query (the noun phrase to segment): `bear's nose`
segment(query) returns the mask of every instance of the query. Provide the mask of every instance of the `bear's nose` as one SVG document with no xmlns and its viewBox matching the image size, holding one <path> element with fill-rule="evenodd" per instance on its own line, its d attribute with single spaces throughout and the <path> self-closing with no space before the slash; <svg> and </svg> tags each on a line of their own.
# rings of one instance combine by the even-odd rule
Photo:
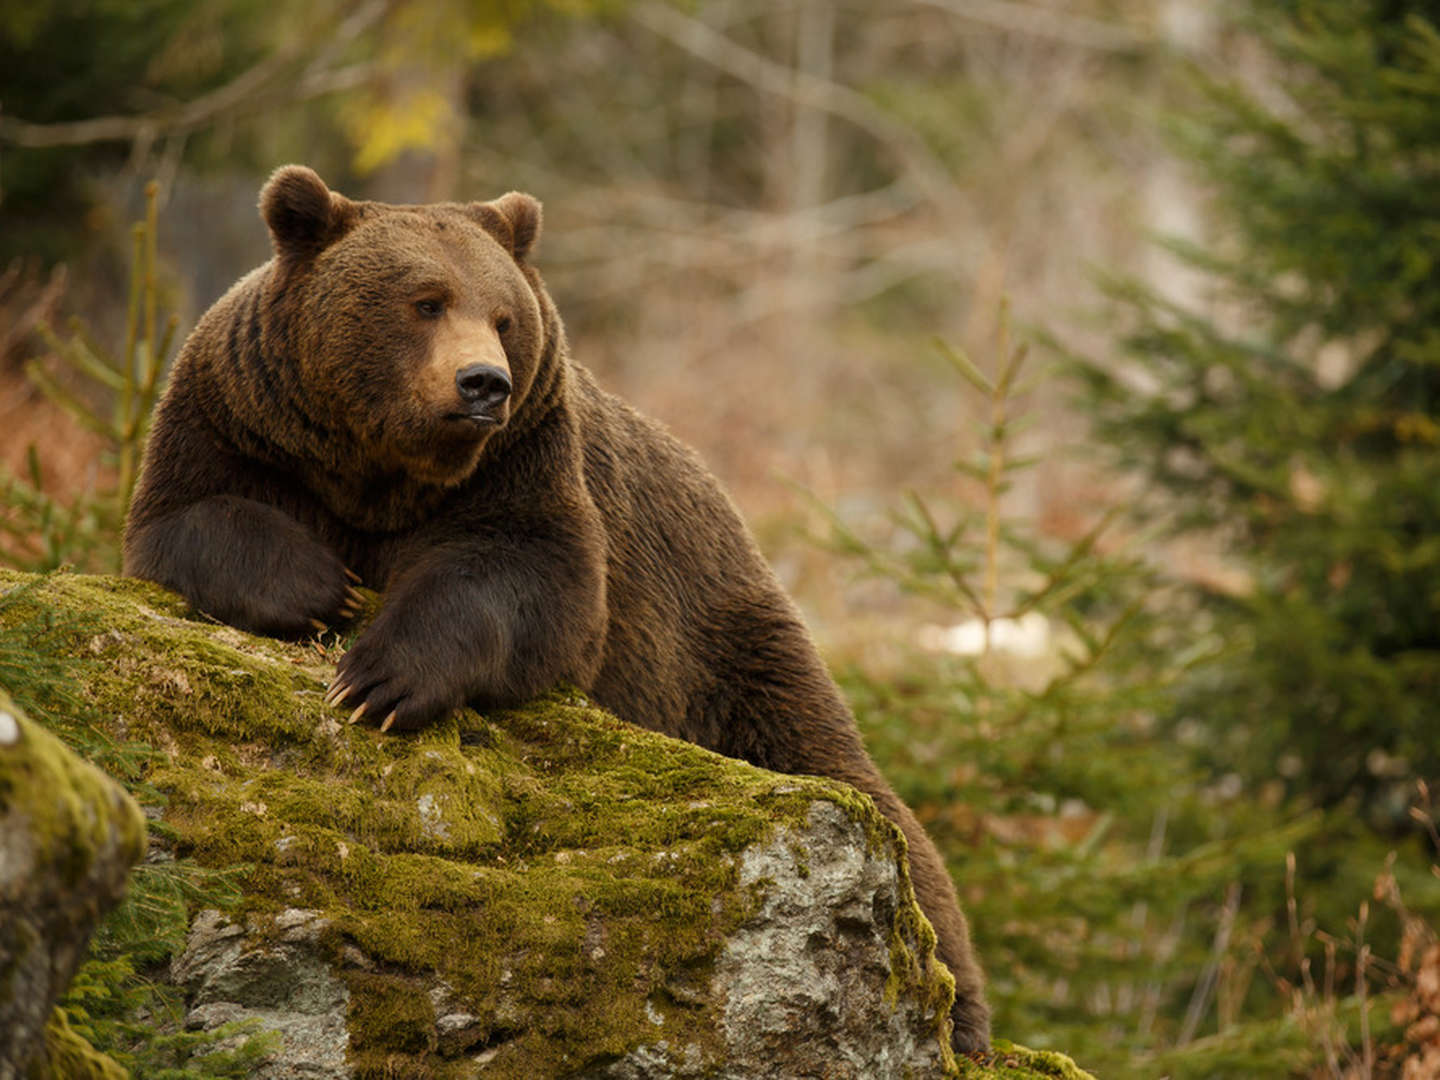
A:
<svg viewBox="0 0 1440 1080">
<path fill-rule="evenodd" d="M 510 396 L 512 386 L 509 374 L 501 368 L 484 364 L 472 364 L 461 369 L 455 374 L 456 386 L 464 402 L 489 406 L 497 405 Z"/>
</svg>

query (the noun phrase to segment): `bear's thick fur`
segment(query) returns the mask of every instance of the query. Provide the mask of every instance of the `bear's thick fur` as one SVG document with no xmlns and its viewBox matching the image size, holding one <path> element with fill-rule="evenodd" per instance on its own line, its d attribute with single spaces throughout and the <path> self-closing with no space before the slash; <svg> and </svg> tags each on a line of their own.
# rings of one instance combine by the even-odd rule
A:
<svg viewBox="0 0 1440 1080">
<path fill-rule="evenodd" d="M 908 839 L 914 885 L 956 982 L 954 1044 L 965 1051 L 988 1045 L 988 1022 L 981 977 L 951 881 L 930 839 L 871 764 L 850 713 L 802 623 L 725 494 L 699 460 L 658 425 L 607 393 L 569 356 L 561 320 L 527 256 L 539 233 L 540 206 L 517 192 L 488 203 L 395 206 L 345 199 L 304 167 L 277 170 L 260 195 L 276 256 L 238 283 L 207 312 L 187 341 L 159 406 L 125 536 L 125 571 L 180 591 L 199 610 L 246 630 L 292 636 L 349 616 L 352 577 L 385 592 L 382 611 L 341 660 L 330 699 L 388 727 L 417 728 L 461 704 L 516 704 L 562 681 L 575 684 L 627 720 L 775 771 L 833 776 L 869 793 Z"/>
</svg>

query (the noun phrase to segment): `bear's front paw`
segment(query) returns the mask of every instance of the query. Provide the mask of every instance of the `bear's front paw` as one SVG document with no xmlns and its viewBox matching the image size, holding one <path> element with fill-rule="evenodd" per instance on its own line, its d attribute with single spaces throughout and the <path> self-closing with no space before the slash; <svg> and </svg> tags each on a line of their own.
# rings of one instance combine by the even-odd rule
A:
<svg viewBox="0 0 1440 1080">
<path fill-rule="evenodd" d="M 196 604 L 202 609 L 228 623 L 250 631 L 283 637 L 296 637 L 325 630 L 331 625 L 352 619 L 364 605 L 364 598 L 351 582 L 358 580 L 342 565 L 328 573 L 300 573 L 279 575 L 267 581 L 255 581 L 229 603 Z"/>
<path fill-rule="evenodd" d="M 152 580 L 184 595 L 195 610 L 245 631 L 283 637 L 298 637 L 354 617 L 364 600 L 352 585 L 360 582 L 334 551 L 317 540 L 304 526 L 274 507 L 238 496 L 217 496 L 199 501 L 178 512 L 131 529 L 126 538 L 126 574 Z"/>
<path fill-rule="evenodd" d="M 393 641 L 378 623 L 359 639 L 339 661 L 336 676 L 325 698 L 327 705 L 353 708 L 349 719 L 352 724 L 365 717 L 380 724 L 380 731 L 417 729 L 440 718 L 463 703 L 461 694 L 451 688 L 445 672 L 437 670 L 433 657 L 428 659 Z"/>
</svg>

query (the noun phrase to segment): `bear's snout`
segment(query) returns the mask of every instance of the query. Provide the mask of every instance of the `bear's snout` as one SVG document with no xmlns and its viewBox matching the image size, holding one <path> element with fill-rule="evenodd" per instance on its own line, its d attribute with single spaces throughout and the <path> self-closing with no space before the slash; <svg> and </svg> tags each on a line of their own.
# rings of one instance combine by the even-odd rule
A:
<svg viewBox="0 0 1440 1080">
<path fill-rule="evenodd" d="M 489 364 L 471 364 L 457 371 L 455 378 L 456 387 L 461 398 L 470 408 L 473 415 L 488 414 L 497 409 L 509 398 L 512 388 L 511 378 L 505 370 Z"/>
</svg>

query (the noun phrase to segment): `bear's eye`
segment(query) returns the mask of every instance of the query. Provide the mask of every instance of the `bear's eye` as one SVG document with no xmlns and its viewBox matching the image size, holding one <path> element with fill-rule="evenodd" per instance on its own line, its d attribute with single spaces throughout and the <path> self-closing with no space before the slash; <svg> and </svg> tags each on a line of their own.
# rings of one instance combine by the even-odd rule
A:
<svg viewBox="0 0 1440 1080">
<path fill-rule="evenodd" d="M 431 298 L 415 301 L 415 310 L 424 318 L 436 318 L 443 314 L 445 305 L 442 300 Z"/>
<path fill-rule="evenodd" d="M 501 316 L 496 319 L 495 326 L 497 333 L 502 334 L 506 333 L 511 327 L 511 320 L 509 316 Z"/>
</svg>

